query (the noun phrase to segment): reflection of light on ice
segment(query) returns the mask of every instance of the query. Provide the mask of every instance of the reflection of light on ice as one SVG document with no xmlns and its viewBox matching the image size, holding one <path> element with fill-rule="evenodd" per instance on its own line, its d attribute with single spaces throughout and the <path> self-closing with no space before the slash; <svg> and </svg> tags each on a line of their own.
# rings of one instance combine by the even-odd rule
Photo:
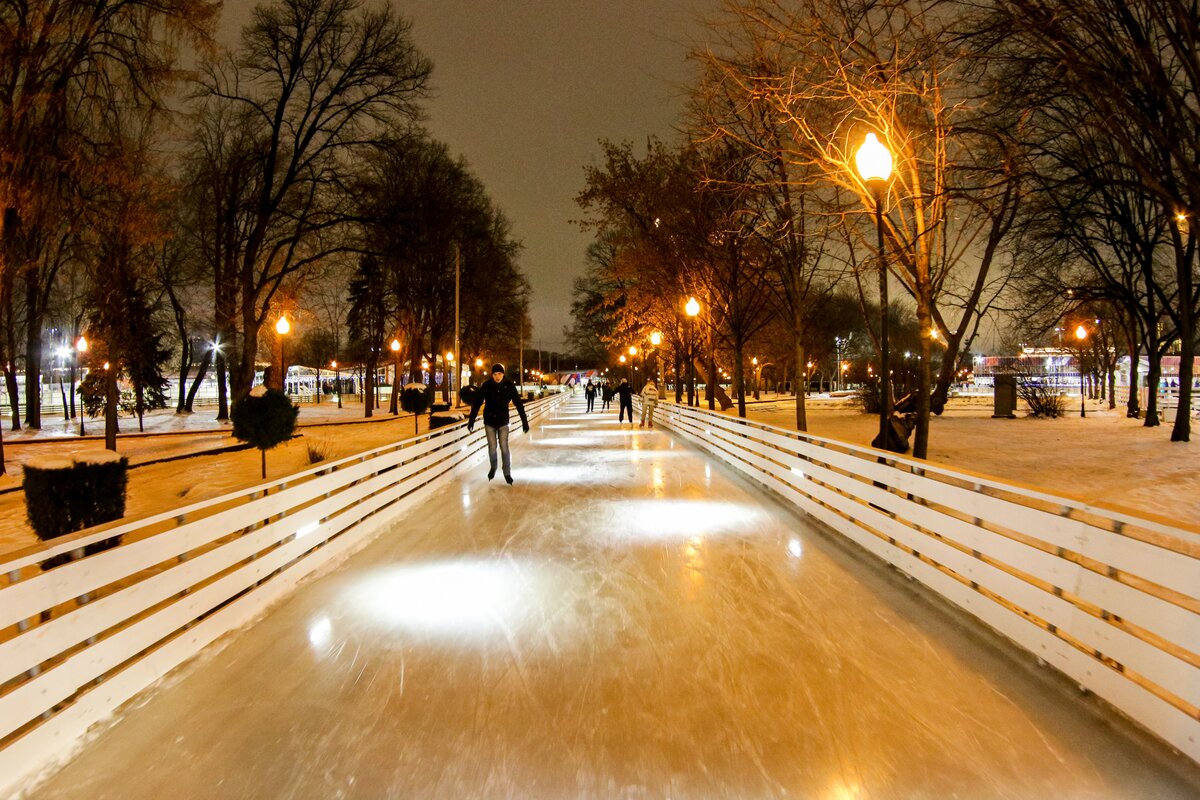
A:
<svg viewBox="0 0 1200 800">
<path fill-rule="evenodd" d="M 851 785 L 849 784 L 837 783 L 832 786 L 821 796 L 823 800 L 860 800 L 864 795 L 862 788 L 856 784 Z"/>
<path fill-rule="evenodd" d="M 652 467 L 652 485 L 656 496 L 662 497 L 665 487 L 665 482 L 663 470 L 659 464 Z"/>
<path fill-rule="evenodd" d="M 464 509 L 469 509 L 471 505 L 471 496 L 467 493 L 462 494 L 462 503 Z"/>
<path fill-rule="evenodd" d="M 598 439 L 589 437 L 576 436 L 574 437 L 564 437 L 538 438 L 534 439 L 534 444 L 539 446 L 572 447 L 574 448 L 598 446 L 603 443 Z"/>
<path fill-rule="evenodd" d="M 367 623 L 414 633 L 456 638 L 464 636 L 477 639 L 494 638 L 503 642 L 526 622 L 542 622 L 560 607 L 561 597 L 573 590 L 566 584 L 575 578 L 567 570 L 549 566 L 532 566 L 513 561 L 494 561 L 475 559 L 393 566 L 364 577 L 350 589 L 350 604 L 363 614 Z M 563 625 L 569 623 L 569 616 L 559 618 Z"/>
<path fill-rule="evenodd" d="M 793 538 L 789 540 L 788 547 L 789 554 L 796 558 L 800 558 L 802 554 L 802 545 L 799 539 Z"/>
<path fill-rule="evenodd" d="M 617 523 L 612 529 L 626 533 L 627 537 L 651 540 L 696 537 L 712 534 L 749 532 L 749 527 L 763 519 L 763 512 L 755 506 L 725 501 L 687 500 L 612 501 Z"/>
<path fill-rule="evenodd" d="M 311 645 L 318 650 L 325 650 L 328 646 L 332 637 L 332 625 L 330 621 L 327 617 L 322 616 L 313 622 L 308 631 L 308 637 Z"/>
<path fill-rule="evenodd" d="M 529 467 L 520 466 L 516 467 L 516 473 L 522 483 L 569 484 L 590 484 L 595 483 L 612 484 L 616 477 L 611 471 L 590 469 L 586 464 L 580 465 L 555 464 Z"/>
<path fill-rule="evenodd" d="M 584 426 L 577 424 L 543 424 L 541 427 L 545 429 L 566 430 L 576 430 L 581 428 Z"/>
</svg>

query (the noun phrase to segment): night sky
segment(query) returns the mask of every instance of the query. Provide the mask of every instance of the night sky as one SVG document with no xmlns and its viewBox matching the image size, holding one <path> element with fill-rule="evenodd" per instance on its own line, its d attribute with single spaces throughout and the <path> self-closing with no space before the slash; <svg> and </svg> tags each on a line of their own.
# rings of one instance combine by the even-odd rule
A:
<svg viewBox="0 0 1200 800">
<path fill-rule="evenodd" d="M 532 284 L 533 345 L 547 349 L 561 347 L 562 328 L 569 323 L 571 282 L 582 273 L 585 250 L 591 237 L 573 223 L 581 214 L 573 199 L 582 187 L 583 167 L 598 159 L 598 139 L 644 141 L 649 134 L 670 137 L 684 105 L 683 89 L 691 70 L 685 59 L 687 46 L 700 35 L 699 17 L 719 4 L 716 0 L 498 0 L 392 0 L 401 13 L 413 22 L 414 43 L 434 62 L 433 85 L 436 95 L 427 105 L 429 130 L 467 160 L 512 224 L 514 235 L 525 244 L 519 263 Z M 220 38 L 231 45 L 249 16 L 249 5 L 226 2 Z"/>
</svg>

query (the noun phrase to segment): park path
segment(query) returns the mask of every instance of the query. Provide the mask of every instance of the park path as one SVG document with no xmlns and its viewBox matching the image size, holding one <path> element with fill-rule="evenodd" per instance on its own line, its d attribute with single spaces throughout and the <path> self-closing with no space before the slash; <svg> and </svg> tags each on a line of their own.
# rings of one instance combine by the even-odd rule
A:
<svg viewBox="0 0 1200 800">
<path fill-rule="evenodd" d="M 538 798 L 1031 798 L 1196 797 L 1193 777 L 1086 698 L 961 617 L 662 431 L 618 425 L 614 412 L 586 414 L 577 398 L 513 443 L 515 486 L 487 480 L 484 467 L 448 487 L 336 570 L 306 584 L 264 619 L 154 688 L 30 796 L 37 798 Z"/>
</svg>

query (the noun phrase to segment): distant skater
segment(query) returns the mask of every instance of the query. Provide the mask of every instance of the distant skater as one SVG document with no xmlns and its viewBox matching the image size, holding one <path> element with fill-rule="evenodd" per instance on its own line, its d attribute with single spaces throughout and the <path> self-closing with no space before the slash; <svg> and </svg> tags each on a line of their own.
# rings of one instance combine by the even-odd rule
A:
<svg viewBox="0 0 1200 800">
<path fill-rule="evenodd" d="M 593 413 L 596 393 L 596 386 L 589 380 L 586 386 L 585 391 L 587 410 L 588 413 Z"/>
<path fill-rule="evenodd" d="M 648 379 L 641 393 L 642 403 L 642 409 L 639 427 L 646 427 L 648 422 L 649 428 L 653 428 L 654 424 L 653 415 L 659 399 L 659 393 L 656 385 L 653 379 Z"/>
<path fill-rule="evenodd" d="M 513 484 L 509 443 L 509 402 L 514 405 L 521 419 L 523 432 L 529 433 L 529 425 L 519 392 L 513 383 L 505 378 L 505 366 L 498 362 L 492 366 L 492 380 L 484 382 L 474 397 L 468 423 L 468 431 L 472 431 L 480 407 L 483 406 L 483 419 L 488 448 L 490 468 L 488 475 L 489 481 L 494 478 L 497 467 L 497 444 L 501 452 L 503 473 L 507 484 Z"/>
<path fill-rule="evenodd" d="M 633 393 L 632 388 L 628 383 L 626 379 L 622 378 L 615 392 L 618 396 L 619 400 L 619 423 L 624 421 L 625 412 L 628 411 L 629 421 L 632 425 L 633 419 L 632 397 Z"/>
<path fill-rule="evenodd" d="M 602 411 L 608 410 L 613 396 L 613 390 L 610 384 L 606 381 L 602 386 L 600 390 L 602 399 Z"/>
</svg>

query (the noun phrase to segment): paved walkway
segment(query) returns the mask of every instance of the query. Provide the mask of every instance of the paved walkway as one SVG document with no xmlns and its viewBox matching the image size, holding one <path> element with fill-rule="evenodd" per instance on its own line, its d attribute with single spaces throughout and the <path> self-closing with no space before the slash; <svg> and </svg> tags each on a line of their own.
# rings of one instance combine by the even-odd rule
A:
<svg viewBox="0 0 1200 800">
<path fill-rule="evenodd" d="M 309 583 L 257 625 L 182 670 L 99 737 L 33 795 L 37 798 L 572 798 L 1068 798 L 1197 797 L 1193 775 L 1048 673 L 1033 666 L 899 578 L 852 551 L 661 430 L 643 431 L 617 425 L 615 413 L 584 415 L 580 398 L 513 443 L 515 486 L 486 481 L 485 468 L 442 492 L 335 572 Z"/>
</svg>

